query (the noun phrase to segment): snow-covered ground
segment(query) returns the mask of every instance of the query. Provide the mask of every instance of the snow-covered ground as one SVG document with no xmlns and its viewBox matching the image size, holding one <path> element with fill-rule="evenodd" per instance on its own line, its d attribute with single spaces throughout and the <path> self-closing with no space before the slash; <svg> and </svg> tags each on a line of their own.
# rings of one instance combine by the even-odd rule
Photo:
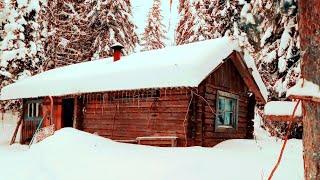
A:
<svg viewBox="0 0 320 180">
<path fill-rule="evenodd" d="M 259 127 L 259 118 L 256 119 L 256 140 L 248 140 L 238 139 L 225 141 L 212 148 L 195 147 L 181 148 L 162 148 L 119 143 L 94 135 L 70 128 L 66 128 L 58 131 L 52 136 L 37 144 L 34 144 L 29 150 L 27 146 L 17 145 L 9 146 L 8 143 L 14 129 L 15 123 L 2 122 L 0 126 L 0 180 L 68 180 L 72 179 L 79 180 L 86 180 L 91 179 L 95 180 L 104 179 L 116 180 L 127 179 L 165 180 L 169 179 L 178 180 L 199 180 L 214 179 L 225 180 L 242 179 L 249 180 L 266 179 L 276 160 L 281 146 L 281 141 L 274 138 L 269 137 L 267 133 Z M 302 140 L 293 140 L 289 141 L 282 161 L 273 179 L 288 179 L 292 180 L 299 179 L 303 179 Z"/>
</svg>

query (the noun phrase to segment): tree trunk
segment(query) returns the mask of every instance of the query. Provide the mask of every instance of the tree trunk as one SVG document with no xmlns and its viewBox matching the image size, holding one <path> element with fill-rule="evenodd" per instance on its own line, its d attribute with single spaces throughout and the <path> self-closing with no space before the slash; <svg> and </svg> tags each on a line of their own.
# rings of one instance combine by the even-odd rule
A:
<svg viewBox="0 0 320 180">
<path fill-rule="evenodd" d="M 301 44 L 302 56 L 303 60 L 301 69 L 302 77 L 309 81 L 311 81 L 316 84 L 320 85 L 320 19 L 320 0 L 299 0 L 299 32 L 301 40 Z M 302 101 L 302 104 L 304 113 L 303 120 L 304 130 L 303 134 L 304 158 L 305 179 L 309 180 L 313 180 L 320 179 L 320 103 L 313 102 L 309 101 Z"/>
</svg>

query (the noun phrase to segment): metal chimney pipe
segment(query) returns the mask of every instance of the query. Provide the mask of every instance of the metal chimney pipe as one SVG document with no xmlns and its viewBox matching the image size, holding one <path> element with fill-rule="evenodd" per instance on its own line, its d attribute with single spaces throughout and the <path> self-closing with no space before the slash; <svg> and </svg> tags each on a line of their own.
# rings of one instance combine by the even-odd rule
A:
<svg viewBox="0 0 320 180">
<path fill-rule="evenodd" d="M 123 45 L 117 42 L 118 43 L 113 44 L 111 47 L 114 51 L 113 58 L 114 56 L 114 62 L 120 60 L 121 58 L 121 50 L 124 48 Z"/>
</svg>

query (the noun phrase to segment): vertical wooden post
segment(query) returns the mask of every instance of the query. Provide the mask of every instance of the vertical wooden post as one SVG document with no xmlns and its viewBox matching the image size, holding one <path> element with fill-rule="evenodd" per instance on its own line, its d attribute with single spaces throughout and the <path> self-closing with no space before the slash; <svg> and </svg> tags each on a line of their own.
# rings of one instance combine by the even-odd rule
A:
<svg viewBox="0 0 320 180">
<path fill-rule="evenodd" d="M 74 108 L 73 123 L 73 128 L 77 128 L 78 124 L 77 125 L 78 116 L 77 118 L 78 112 L 78 98 L 76 95 L 74 98 Z"/>
<path fill-rule="evenodd" d="M 302 77 L 318 85 L 320 84 L 320 15 L 320 0 L 299 0 L 299 33 L 301 41 L 302 59 L 302 65 L 301 69 Z M 304 128 L 303 137 L 304 158 L 305 180 L 313 180 L 320 179 L 320 104 L 315 102 L 309 101 L 302 101 L 303 113 L 303 124 Z"/>
</svg>

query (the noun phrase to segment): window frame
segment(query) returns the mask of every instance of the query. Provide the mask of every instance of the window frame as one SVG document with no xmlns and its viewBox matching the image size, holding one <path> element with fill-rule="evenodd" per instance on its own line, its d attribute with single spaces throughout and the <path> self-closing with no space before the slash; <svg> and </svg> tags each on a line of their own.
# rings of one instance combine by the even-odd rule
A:
<svg viewBox="0 0 320 180">
<path fill-rule="evenodd" d="M 24 104 L 25 106 L 24 119 L 29 121 L 33 121 L 40 120 L 42 117 L 42 102 L 44 102 L 40 99 L 36 99 L 32 100 L 26 100 Z"/>
<path fill-rule="evenodd" d="M 239 97 L 238 95 L 223 91 L 219 90 L 217 91 L 216 102 L 216 114 L 214 120 L 215 133 L 216 132 L 221 132 L 232 131 L 236 131 L 238 130 L 238 126 L 239 112 L 238 114 L 239 108 Z M 230 126 L 222 125 L 218 125 L 218 120 L 219 102 L 219 97 L 223 97 L 229 99 L 235 100 L 235 109 L 232 121 L 232 125 Z"/>
</svg>

